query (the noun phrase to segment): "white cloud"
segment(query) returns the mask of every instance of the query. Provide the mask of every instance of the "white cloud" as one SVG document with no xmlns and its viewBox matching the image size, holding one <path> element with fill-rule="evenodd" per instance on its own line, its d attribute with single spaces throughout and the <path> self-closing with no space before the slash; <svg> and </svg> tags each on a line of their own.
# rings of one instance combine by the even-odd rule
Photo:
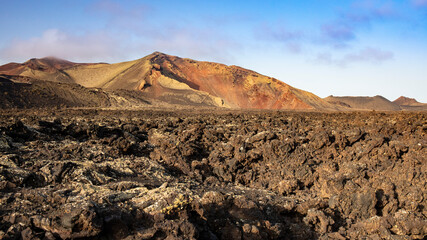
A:
<svg viewBox="0 0 427 240">
<path fill-rule="evenodd" d="M 70 60 L 77 61 L 81 60 L 88 61 L 104 61 L 112 59 L 119 55 L 120 55 L 120 47 L 118 47 L 118 39 L 113 38 L 107 34 L 102 32 L 79 35 L 72 35 L 61 31 L 57 29 L 50 29 L 43 32 L 41 36 L 23 40 L 15 40 L 11 42 L 2 49 L 0 51 L 3 61 L 24 61 L 30 58 L 37 57 L 54 56 Z"/>
<path fill-rule="evenodd" d="M 94 3 L 87 9 L 90 14 L 94 14 L 99 17 L 107 16 L 109 23 L 107 28 L 115 28 L 122 31 L 144 31 L 148 27 L 147 23 L 149 20 L 148 16 L 152 10 L 149 5 L 139 3 L 135 4 L 126 4 L 122 2 L 118 1 L 105 0 L 101 0 Z"/>
<path fill-rule="evenodd" d="M 358 62 L 377 62 L 375 63 L 383 62 L 389 60 L 390 60 L 394 57 L 393 53 L 389 51 L 385 51 L 371 47 L 366 47 L 358 52 L 351 54 L 346 55 L 343 59 L 342 61 L 345 63 Z"/>
<path fill-rule="evenodd" d="M 22 62 L 32 58 L 39 58 L 49 56 L 53 56 L 77 62 L 117 62 L 127 60 L 132 60 L 143 57 L 152 52 L 157 51 L 192 58 L 223 62 L 230 62 L 233 57 L 230 53 L 230 49 L 239 49 L 240 45 L 236 42 L 231 40 L 226 36 L 206 30 L 187 27 L 170 27 L 157 31 L 152 29 L 151 34 L 145 35 L 135 34 L 128 32 L 121 32 L 121 34 L 112 34 L 104 31 L 100 32 L 77 35 L 70 34 L 57 29 L 50 29 L 45 31 L 39 36 L 28 39 L 18 40 L 14 40 L 0 50 L 0 62 Z"/>
<path fill-rule="evenodd" d="M 412 0 L 412 2 L 415 6 L 420 7 L 427 7 L 427 0 Z"/>
<path fill-rule="evenodd" d="M 109 32 L 114 31 L 116 35 L 121 35 L 125 40 L 123 43 L 128 51 L 128 58 L 143 57 L 141 54 L 147 54 L 156 51 L 158 51 L 179 56 L 212 61 L 230 62 L 233 57 L 231 53 L 241 48 L 240 43 L 224 30 L 225 22 L 220 26 L 217 24 L 207 27 L 205 21 L 200 27 L 200 22 L 190 22 L 181 17 L 177 18 L 180 21 L 154 21 L 162 14 L 162 9 L 156 7 L 160 5 L 152 5 L 137 3 L 130 6 L 117 1 L 105 0 L 100 0 L 91 6 L 90 12 L 94 14 L 101 14 L 108 17 L 107 27 Z M 201 22 L 207 19 L 200 19 Z M 164 19 L 169 19 L 169 15 Z"/>
<path fill-rule="evenodd" d="M 197 23 L 191 23 L 183 21 L 175 21 L 159 22 L 154 20 L 153 15 L 159 13 L 150 6 L 137 3 L 131 6 L 116 1 L 102 0 L 93 4 L 87 9 L 88 13 L 106 19 L 105 27 L 96 31 L 77 34 L 71 33 L 60 28 L 46 30 L 31 38 L 25 39 L 16 39 L 0 47 L 0 62 L 4 63 L 12 61 L 16 62 L 23 61 L 36 57 L 54 56 L 77 62 L 116 62 L 140 58 L 155 51 L 160 51 L 166 53 L 190 58 L 231 63 L 233 59 L 233 54 L 241 48 L 241 44 L 225 31 L 223 26 L 213 26 L 206 28 Z"/>
<path fill-rule="evenodd" d="M 230 62 L 233 57 L 230 50 L 237 50 L 241 47 L 239 44 L 220 32 L 215 32 L 205 29 L 199 29 L 187 26 L 188 27 L 171 27 L 163 29 L 159 34 L 154 34 L 147 37 L 143 49 L 152 49 L 167 53 L 174 54 L 184 57 L 194 58 L 200 60 L 211 60 L 221 62 Z"/>
<path fill-rule="evenodd" d="M 319 53 L 314 61 L 316 62 L 324 64 L 339 65 L 337 66 L 345 67 L 351 64 L 367 62 L 374 63 L 378 64 L 383 62 L 388 61 L 394 58 L 394 53 L 390 51 L 387 51 L 376 48 L 370 47 L 366 47 L 356 52 L 346 54 L 340 57 L 335 57 L 330 53 L 327 52 Z"/>
</svg>

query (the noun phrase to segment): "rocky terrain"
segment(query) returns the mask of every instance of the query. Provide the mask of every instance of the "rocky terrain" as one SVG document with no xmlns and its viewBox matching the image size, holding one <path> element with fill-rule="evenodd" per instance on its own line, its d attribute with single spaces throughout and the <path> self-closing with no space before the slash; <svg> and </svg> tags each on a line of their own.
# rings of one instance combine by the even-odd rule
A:
<svg viewBox="0 0 427 240">
<path fill-rule="evenodd" d="M 0 114 L 0 239 L 424 239 L 427 234 L 426 184 L 427 180 L 427 112 L 382 112 L 336 113 L 263 111 L 253 112 L 185 110 L 181 111 L 162 111 L 60 110 L 38 111 L 2 110 Z"/>
</svg>

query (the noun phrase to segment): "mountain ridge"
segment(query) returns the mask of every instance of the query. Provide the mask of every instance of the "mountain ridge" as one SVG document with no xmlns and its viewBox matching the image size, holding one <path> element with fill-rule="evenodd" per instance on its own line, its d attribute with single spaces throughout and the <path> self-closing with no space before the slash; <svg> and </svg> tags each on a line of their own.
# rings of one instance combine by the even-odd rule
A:
<svg viewBox="0 0 427 240">
<path fill-rule="evenodd" d="M 336 109 L 337 107 L 306 91 L 292 87 L 285 83 L 278 80 L 238 66 L 195 60 L 173 56 L 158 52 L 156 52 L 136 60 L 112 64 L 100 63 L 76 63 L 61 59 L 49 57 L 38 59 L 31 59 L 21 64 L 12 63 L 0 67 L 0 74 L 15 75 L 42 80 L 67 83 L 76 83 L 89 88 L 99 88 L 113 90 L 119 89 L 140 91 L 149 97 L 160 99 L 176 98 L 191 99 L 200 98 L 201 102 L 207 101 L 219 107 L 259 109 Z"/>
<path fill-rule="evenodd" d="M 337 97 L 332 95 L 325 98 L 324 99 L 328 102 L 339 105 L 349 107 L 355 110 L 369 110 L 392 111 L 397 111 L 402 110 L 399 105 L 394 103 L 382 96 L 378 95 L 372 97 L 362 96 L 349 96 Z"/>
<path fill-rule="evenodd" d="M 49 81 L 61 83 L 78 84 L 86 88 L 96 88 L 106 90 L 120 90 L 137 91 L 144 98 L 162 101 L 173 104 L 209 106 L 243 109 L 282 109 L 305 110 L 377 110 L 392 111 L 417 109 L 423 109 L 427 106 L 412 101 L 408 106 L 393 102 L 381 96 L 369 97 L 335 97 L 331 96 L 323 99 L 310 92 L 295 88 L 279 80 L 239 66 L 205 61 L 197 61 L 192 59 L 169 55 L 159 52 L 154 52 L 144 57 L 130 61 L 115 63 L 77 63 L 55 57 L 33 58 L 23 63 L 10 63 L 0 66 L 0 73 L 13 81 L 26 83 L 36 80 Z M 408 99 L 403 99 L 408 103 Z"/>
</svg>

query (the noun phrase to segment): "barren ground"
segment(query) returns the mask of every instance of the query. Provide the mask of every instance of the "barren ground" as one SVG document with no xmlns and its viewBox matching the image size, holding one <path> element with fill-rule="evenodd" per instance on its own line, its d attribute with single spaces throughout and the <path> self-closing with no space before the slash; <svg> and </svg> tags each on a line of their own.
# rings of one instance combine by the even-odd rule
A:
<svg viewBox="0 0 427 240">
<path fill-rule="evenodd" d="M 148 111 L 67 110 L 44 111 L 32 110 L 20 111 L 2 110 L 0 114 L 0 239 L 262 239 L 423 239 L 427 233 L 426 183 L 427 177 L 427 112 L 399 112 L 389 113 L 367 112 L 345 113 L 285 112 L 274 111 L 254 112 L 214 111 L 210 110 Z"/>
</svg>

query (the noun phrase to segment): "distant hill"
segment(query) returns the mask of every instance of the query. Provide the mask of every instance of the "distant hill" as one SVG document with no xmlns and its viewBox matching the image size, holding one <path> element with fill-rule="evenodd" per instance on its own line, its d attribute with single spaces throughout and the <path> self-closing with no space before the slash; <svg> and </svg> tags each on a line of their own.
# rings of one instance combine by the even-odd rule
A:
<svg viewBox="0 0 427 240">
<path fill-rule="evenodd" d="M 392 102 L 385 98 L 381 96 L 367 97 L 360 96 L 356 97 L 348 97 L 350 96 L 342 97 L 330 96 L 323 99 L 330 103 L 341 106 L 349 107 L 353 110 L 367 110 L 390 111 L 397 111 L 402 109 L 398 104 Z"/>
<path fill-rule="evenodd" d="M 421 103 L 414 99 L 415 98 L 410 98 L 402 96 L 393 101 L 393 102 L 401 107 L 401 109 L 405 110 L 422 111 L 427 110 L 427 104 L 425 103 Z"/>
<path fill-rule="evenodd" d="M 400 97 L 393 101 L 393 103 L 395 103 L 399 105 L 411 105 L 415 104 L 416 105 L 420 103 L 413 98 L 410 98 L 402 96 Z"/>
</svg>

